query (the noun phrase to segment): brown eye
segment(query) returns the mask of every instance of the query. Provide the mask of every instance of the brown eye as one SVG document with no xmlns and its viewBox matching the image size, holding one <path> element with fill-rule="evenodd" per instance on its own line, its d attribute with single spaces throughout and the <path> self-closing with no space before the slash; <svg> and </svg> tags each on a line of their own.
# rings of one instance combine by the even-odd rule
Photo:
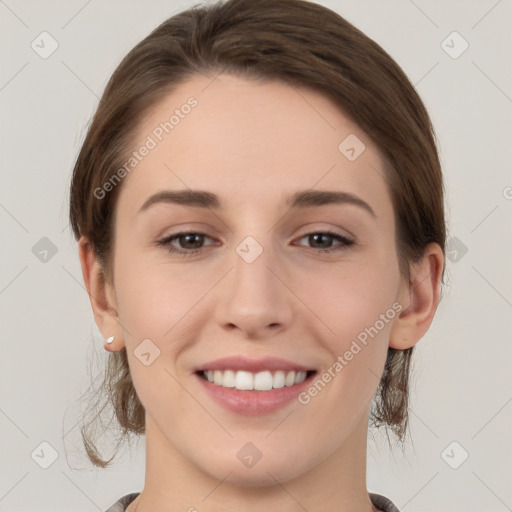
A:
<svg viewBox="0 0 512 512">
<path fill-rule="evenodd" d="M 198 253 L 202 248 L 205 238 L 210 238 L 205 234 L 197 232 L 182 232 L 170 235 L 158 241 L 156 245 L 166 247 L 169 252 L 178 254 L 184 256 L 192 255 Z M 179 246 L 178 248 L 173 244 L 175 240 L 178 242 Z"/>
<path fill-rule="evenodd" d="M 342 235 L 328 231 L 323 231 L 306 234 L 300 240 L 307 238 L 308 243 L 311 244 L 313 249 L 317 249 L 318 252 L 329 253 L 342 250 L 353 244 L 354 242 Z M 333 248 L 331 248 L 333 244 L 332 241 L 334 239 L 341 243 Z"/>
</svg>

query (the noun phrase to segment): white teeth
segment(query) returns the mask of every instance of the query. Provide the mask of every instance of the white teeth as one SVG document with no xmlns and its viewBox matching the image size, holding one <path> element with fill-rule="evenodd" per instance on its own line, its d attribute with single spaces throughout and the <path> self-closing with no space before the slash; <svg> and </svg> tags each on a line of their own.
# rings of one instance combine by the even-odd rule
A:
<svg viewBox="0 0 512 512">
<path fill-rule="evenodd" d="M 214 373 L 214 383 L 218 385 L 220 385 L 222 384 L 223 376 L 221 371 L 215 370 Z"/>
<path fill-rule="evenodd" d="M 249 372 L 241 371 L 237 371 L 235 378 L 235 388 L 239 390 L 253 390 L 253 375 Z"/>
<path fill-rule="evenodd" d="M 284 371 L 278 371 L 274 373 L 272 387 L 275 388 L 281 388 L 285 386 L 285 375 Z"/>
<path fill-rule="evenodd" d="M 307 373 L 304 371 L 293 371 L 287 372 L 279 370 L 274 372 L 266 371 L 255 373 L 244 371 L 238 371 L 228 370 L 224 371 L 218 370 L 209 370 L 203 372 L 208 381 L 220 386 L 234 388 L 238 390 L 251 390 L 264 391 L 272 389 L 276 389 L 300 383 L 306 379 Z"/>
<path fill-rule="evenodd" d="M 290 386 L 294 384 L 295 382 L 295 373 L 293 370 L 286 375 L 285 381 L 285 385 L 288 386 Z"/>
<path fill-rule="evenodd" d="M 264 371 L 258 373 L 254 375 L 253 384 L 253 388 L 256 390 L 268 390 L 272 389 L 273 383 L 273 379 L 272 375 L 270 371 Z"/>
<path fill-rule="evenodd" d="M 297 372 L 296 377 L 295 375 L 294 383 L 297 384 L 305 380 L 306 376 L 306 372 Z"/>
<path fill-rule="evenodd" d="M 235 372 L 230 370 L 228 370 L 224 372 L 221 384 L 224 387 L 235 387 Z"/>
</svg>

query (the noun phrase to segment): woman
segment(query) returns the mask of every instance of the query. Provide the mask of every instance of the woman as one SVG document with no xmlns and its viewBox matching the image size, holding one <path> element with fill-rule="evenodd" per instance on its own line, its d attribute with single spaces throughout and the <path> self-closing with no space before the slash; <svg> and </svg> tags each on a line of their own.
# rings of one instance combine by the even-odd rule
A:
<svg viewBox="0 0 512 512">
<path fill-rule="evenodd" d="M 124 433 L 146 434 L 146 477 L 143 491 L 123 496 L 107 512 L 255 510 L 397 511 L 391 499 L 366 491 L 366 442 L 369 422 L 387 427 L 403 441 L 407 427 L 408 379 L 412 349 L 430 327 L 439 300 L 444 269 L 445 232 L 442 176 L 431 121 L 420 98 L 401 69 L 379 46 L 337 14 L 317 4 L 300 0 L 232 0 L 186 10 L 164 22 L 127 55 L 110 78 L 75 165 L 70 195 L 70 217 L 96 322 L 111 353 L 104 386 Z M 106 466 L 87 430 L 82 431 L 87 452 L 94 465 Z"/>
</svg>

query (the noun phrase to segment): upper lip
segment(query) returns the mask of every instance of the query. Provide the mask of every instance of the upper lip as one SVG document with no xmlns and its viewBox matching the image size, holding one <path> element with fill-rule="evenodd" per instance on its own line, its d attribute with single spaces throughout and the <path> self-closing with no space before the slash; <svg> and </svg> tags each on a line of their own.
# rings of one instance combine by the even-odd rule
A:
<svg viewBox="0 0 512 512">
<path fill-rule="evenodd" d="M 272 357 L 268 357 L 257 359 L 252 359 L 241 356 L 229 356 L 205 363 L 195 369 L 196 372 L 211 370 L 223 370 L 246 371 L 255 373 L 267 370 L 270 371 L 274 370 L 295 371 L 309 371 L 313 369 L 297 363 L 280 358 Z"/>
</svg>

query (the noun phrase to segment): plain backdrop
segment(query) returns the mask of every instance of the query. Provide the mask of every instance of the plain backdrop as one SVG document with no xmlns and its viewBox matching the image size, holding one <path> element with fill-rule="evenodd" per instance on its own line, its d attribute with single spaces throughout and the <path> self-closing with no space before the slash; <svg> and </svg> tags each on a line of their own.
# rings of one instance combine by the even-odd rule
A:
<svg viewBox="0 0 512 512">
<path fill-rule="evenodd" d="M 1 255 L 0 276 L 1 351 L 0 362 L 0 511 L 19 512 L 104 511 L 122 495 L 142 489 L 144 480 L 144 439 L 120 455 L 112 469 L 94 469 L 84 455 L 77 426 L 84 403 L 78 399 L 90 384 L 89 360 L 96 359 L 95 375 L 104 361 L 103 342 L 95 326 L 87 295 L 83 286 L 76 245 L 68 225 L 68 189 L 71 171 L 90 119 L 110 75 L 124 55 L 164 19 L 200 1 L 88 0 L 0 0 L 0 103 L 1 107 L 0 194 Z M 449 233 L 447 283 L 434 325 L 417 346 L 412 376 L 411 423 L 405 454 L 388 448 L 382 432 L 368 438 L 368 490 L 389 496 L 404 512 L 500 512 L 512 509 L 512 342 L 512 291 L 510 265 L 512 253 L 512 121 L 512 1 L 384 0 L 326 0 L 318 2 L 340 13 L 388 51 L 409 76 L 429 110 L 436 129 L 445 176 Z"/>
</svg>

